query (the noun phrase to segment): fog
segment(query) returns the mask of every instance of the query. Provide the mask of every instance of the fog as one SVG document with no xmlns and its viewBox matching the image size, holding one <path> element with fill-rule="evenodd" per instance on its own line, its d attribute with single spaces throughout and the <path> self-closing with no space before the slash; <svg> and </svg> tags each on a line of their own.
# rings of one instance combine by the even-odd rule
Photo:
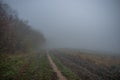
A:
<svg viewBox="0 0 120 80">
<path fill-rule="evenodd" d="M 40 31 L 45 35 L 46 41 L 44 48 L 73 48 L 90 50 L 101 51 L 109 52 L 114 53 L 120 53 L 120 0 L 3 0 L 5 1 L 14 9 L 16 10 L 18 14 L 21 19 L 28 20 L 30 25 L 32 25 L 32 27 Z"/>
</svg>

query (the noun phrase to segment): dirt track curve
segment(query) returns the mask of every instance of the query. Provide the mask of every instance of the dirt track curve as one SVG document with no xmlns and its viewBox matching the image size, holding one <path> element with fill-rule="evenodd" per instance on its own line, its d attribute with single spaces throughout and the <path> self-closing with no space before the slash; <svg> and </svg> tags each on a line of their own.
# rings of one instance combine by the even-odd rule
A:
<svg viewBox="0 0 120 80">
<path fill-rule="evenodd" d="M 50 55 L 49 54 L 48 50 L 47 52 L 47 56 L 50 63 L 54 71 L 55 73 L 56 71 L 57 76 L 59 79 L 60 80 L 67 80 L 66 77 L 64 77 L 61 73 L 61 72 L 57 67 L 55 63 L 53 61 Z"/>
</svg>

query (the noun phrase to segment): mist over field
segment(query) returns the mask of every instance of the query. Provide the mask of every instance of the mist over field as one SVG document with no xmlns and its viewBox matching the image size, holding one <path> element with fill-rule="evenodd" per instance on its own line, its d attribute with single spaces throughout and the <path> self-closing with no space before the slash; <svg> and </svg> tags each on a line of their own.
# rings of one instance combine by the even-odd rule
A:
<svg viewBox="0 0 120 80">
<path fill-rule="evenodd" d="M 120 78 L 120 8 L 120 0 L 0 0 L 0 80 L 119 80 Z"/>
<path fill-rule="evenodd" d="M 44 48 L 70 48 L 85 49 L 89 50 L 102 51 L 114 53 L 120 53 L 120 1 L 118 0 L 3 0 L 6 2 L 14 9 L 18 12 L 19 16 L 21 19 L 28 20 L 30 25 L 34 26 L 32 27 L 42 32 L 44 35 L 46 39 L 46 43 L 44 44 Z"/>
</svg>

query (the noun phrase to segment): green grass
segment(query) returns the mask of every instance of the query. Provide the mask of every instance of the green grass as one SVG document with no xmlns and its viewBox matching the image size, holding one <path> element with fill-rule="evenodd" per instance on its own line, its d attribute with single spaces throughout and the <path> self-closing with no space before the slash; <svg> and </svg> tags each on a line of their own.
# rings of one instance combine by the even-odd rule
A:
<svg viewBox="0 0 120 80">
<path fill-rule="evenodd" d="M 42 53 L 35 54 L 37 53 L 27 54 L 17 54 L 13 55 L 15 54 L 7 55 L 0 55 L 0 80 L 35 80 L 33 79 L 38 80 L 57 80 L 57 77 L 56 77 L 54 72 L 51 67 L 47 58 L 46 54 L 45 54 L 41 52 Z"/>
<path fill-rule="evenodd" d="M 51 53 L 51 56 L 54 62 L 55 62 L 62 74 L 68 78 L 68 80 L 80 80 L 78 76 L 76 75 L 68 68 L 61 63 L 60 60 L 53 55 Z"/>
<path fill-rule="evenodd" d="M 0 57 L 0 79 L 5 80 L 9 80 L 14 79 L 19 70 L 21 66 L 21 64 L 22 66 L 25 61 L 25 59 L 21 56 L 17 55 L 15 56 L 7 55 L 3 55 L 3 53 Z"/>
<path fill-rule="evenodd" d="M 39 64 L 40 62 L 39 66 L 41 66 L 39 68 L 40 72 L 39 70 L 40 80 L 53 80 L 54 77 L 55 78 L 55 74 L 54 76 L 53 72 L 52 68 L 51 68 L 48 60 L 46 55 L 44 53 L 42 59 L 41 57 Z M 54 80 L 57 80 L 57 78 L 55 79 Z"/>
</svg>

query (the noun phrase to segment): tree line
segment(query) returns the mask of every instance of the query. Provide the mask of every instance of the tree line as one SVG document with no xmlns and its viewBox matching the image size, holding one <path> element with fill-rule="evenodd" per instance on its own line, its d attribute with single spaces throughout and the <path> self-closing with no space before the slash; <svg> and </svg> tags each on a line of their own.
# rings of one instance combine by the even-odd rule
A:
<svg viewBox="0 0 120 80">
<path fill-rule="evenodd" d="M 0 0 L 0 52 L 11 53 L 13 53 L 21 51 L 25 52 L 31 50 L 29 49 L 33 49 L 41 45 L 45 42 L 45 38 L 44 38 L 43 34 L 31 28 L 31 26 L 27 23 L 29 22 L 20 19 L 17 15 L 15 11 L 9 7 L 9 5 Z"/>
</svg>

